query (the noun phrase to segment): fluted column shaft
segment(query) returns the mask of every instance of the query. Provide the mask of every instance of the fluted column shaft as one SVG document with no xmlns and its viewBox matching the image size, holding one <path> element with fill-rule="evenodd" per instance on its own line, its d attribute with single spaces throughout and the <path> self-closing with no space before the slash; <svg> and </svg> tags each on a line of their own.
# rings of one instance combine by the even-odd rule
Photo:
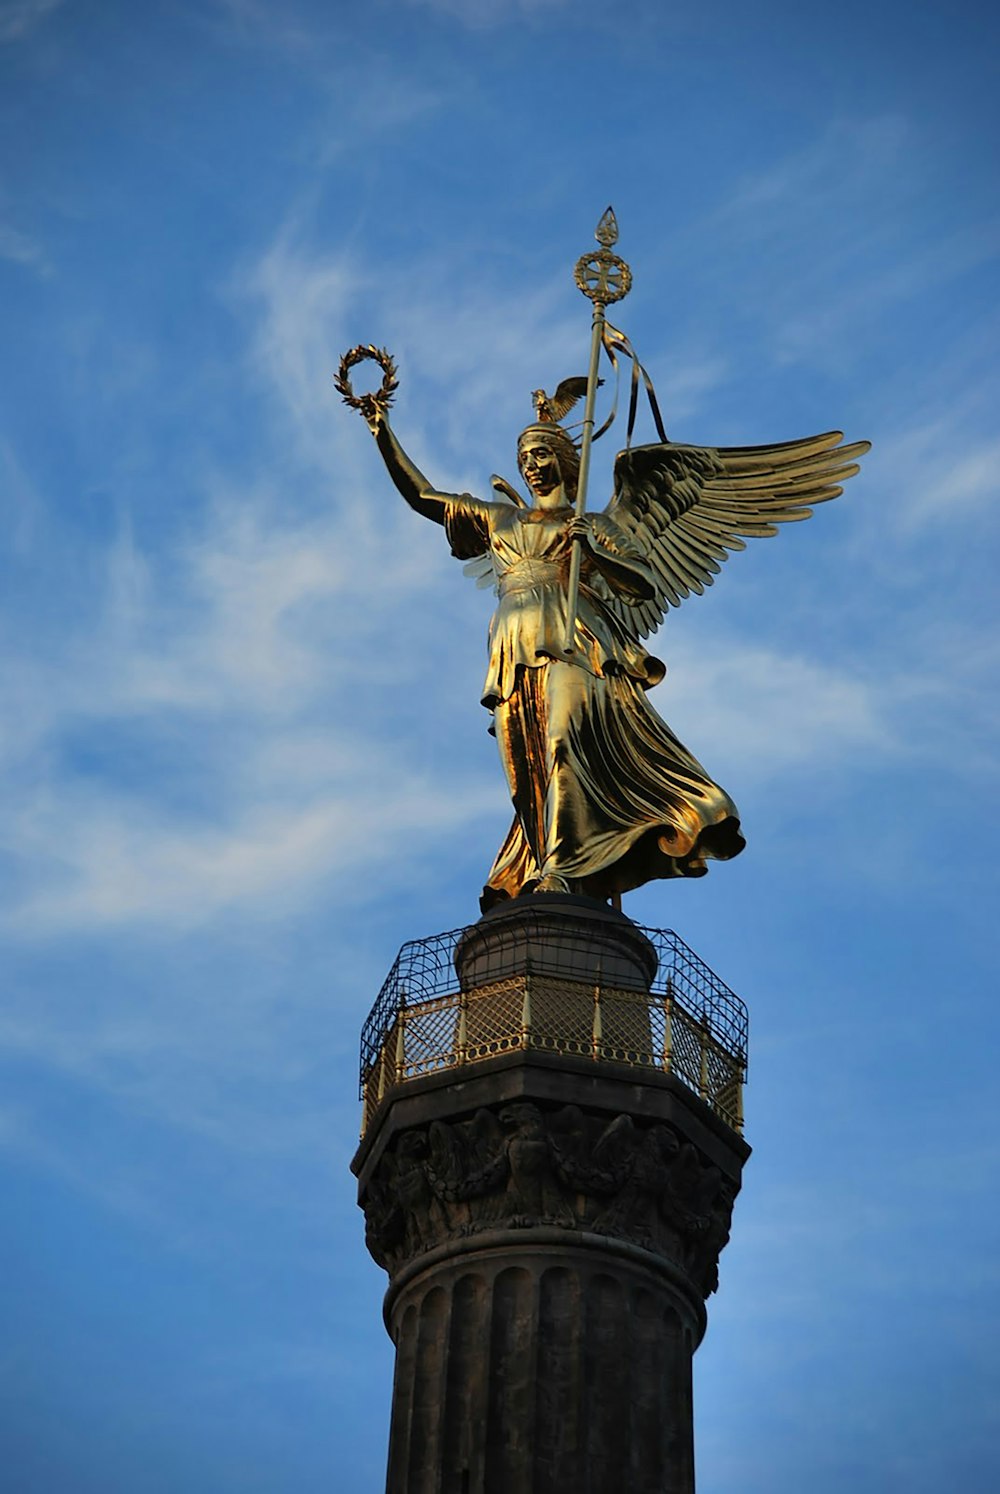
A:
<svg viewBox="0 0 1000 1494">
<path fill-rule="evenodd" d="M 397 1350 L 387 1494 L 622 1494 L 690 1494 L 694 1487 L 690 1367 L 703 1316 L 687 1296 L 647 1262 L 591 1248 L 572 1249 L 535 1239 L 525 1235 L 418 1272 L 393 1296 L 388 1319 Z"/>
</svg>

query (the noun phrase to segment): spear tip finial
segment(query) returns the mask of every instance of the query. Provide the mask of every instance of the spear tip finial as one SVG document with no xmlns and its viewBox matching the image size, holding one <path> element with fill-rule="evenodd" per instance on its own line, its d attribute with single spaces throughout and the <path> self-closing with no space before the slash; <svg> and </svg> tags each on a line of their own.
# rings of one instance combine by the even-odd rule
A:
<svg viewBox="0 0 1000 1494">
<path fill-rule="evenodd" d="M 627 295 L 631 286 L 631 272 L 627 264 L 612 252 L 612 246 L 617 242 L 619 234 L 617 222 L 613 208 L 609 205 L 597 225 L 594 235 L 601 247 L 597 253 L 583 257 L 577 262 L 574 272 L 575 281 L 581 292 L 596 305 L 606 306 L 615 303 Z"/>
<path fill-rule="evenodd" d="M 595 239 L 607 250 L 618 241 L 619 234 L 617 222 L 612 206 L 609 205 L 600 220 L 595 231 Z"/>
</svg>

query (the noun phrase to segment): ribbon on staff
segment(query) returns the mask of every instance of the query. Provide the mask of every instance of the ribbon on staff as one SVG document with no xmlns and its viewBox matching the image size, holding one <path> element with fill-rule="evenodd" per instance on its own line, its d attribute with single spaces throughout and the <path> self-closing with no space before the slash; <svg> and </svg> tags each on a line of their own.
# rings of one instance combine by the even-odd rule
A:
<svg viewBox="0 0 1000 1494">
<path fill-rule="evenodd" d="M 627 335 L 605 320 L 602 332 L 603 349 L 615 372 L 615 391 L 611 411 L 601 426 L 594 433 L 592 440 L 598 440 L 613 424 L 617 414 L 621 377 L 619 355 L 631 359 L 630 391 L 626 446 L 630 445 L 635 425 L 640 387 L 640 383 L 644 385 L 650 409 L 660 441 L 664 443 L 668 441 L 651 377 L 641 363 Z"/>
</svg>

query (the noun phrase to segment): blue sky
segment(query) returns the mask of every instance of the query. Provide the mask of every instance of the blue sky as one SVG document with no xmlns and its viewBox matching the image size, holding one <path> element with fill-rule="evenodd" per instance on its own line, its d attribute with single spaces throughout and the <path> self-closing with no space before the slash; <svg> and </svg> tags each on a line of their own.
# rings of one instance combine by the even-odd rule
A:
<svg viewBox="0 0 1000 1494">
<path fill-rule="evenodd" d="M 331 388 L 339 353 L 360 340 L 388 344 L 401 364 L 395 426 L 439 486 L 483 493 L 493 470 L 510 475 L 531 389 L 585 369 L 589 318 L 570 271 L 612 201 L 636 285 L 619 316 L 655 379 L 671 436 L 705 444 L 763 444 L 837 426 L 875 447 L 841 501 L 729 564 L 715 589 L 667 619 L 657 708 L 741 806 L 749 849 L 699 883 L 651 885 L 625 901 L 635 919 L 677 931 L 751 1006 L 750 1163 L 695 1379 L 700 1494 L 992 1492 L 998 1476 L 995 928 L 998 374 L 997 18 L 977 4 L 619 3 L 547 0 L 371 0 L 367 5 L 251 0 L 0 0 L 0 378 L 3 1006 L 0 1014 L 4 1462 L 16 1494 L 267 1494 L 381 1487 L 392 1363 L 379 1315 L 383 1275 L 366 1257 L 348 1164 L 357 1137 L 356 1034 L 401 941 L 467 923 L 510 812 L 478 697 L 489 603 L 388 485 L 366 431 Z M 607 495 L 614 440 L 596 449 L 593 496 Z"/>
</svg>

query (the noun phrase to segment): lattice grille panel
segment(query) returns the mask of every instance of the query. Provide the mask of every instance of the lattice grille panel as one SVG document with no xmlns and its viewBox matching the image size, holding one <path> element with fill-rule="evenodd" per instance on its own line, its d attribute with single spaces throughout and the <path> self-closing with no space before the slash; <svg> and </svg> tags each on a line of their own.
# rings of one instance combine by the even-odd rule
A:
<svg viewBox="0 0 1000 1494">
<path fill-rule="evenodd" d="M 466 930 L 403 946 L 362 1033 L 361 1087 L 365 1129 L 390 1086 L 453 1066 L 476 1062 L 525 1047 L 670 1072 L 698 1094 L 734 1129 L 742 1130 L 742 1090 L 746 1066 L 746 1007 L 671 931 L 641 930 L 656 952 L 659 965 L 648 992 L 558 976 L 559 950 L 548 947 L 542 973 L 506 973 L 500 958 L 501 977 L 461 992 L 455 971 L 455 952 Z"/>
<path fill-rule="evenodd" d="M 660 1066 L 654 1050 L 650 1020 L 650 1006 L 647 997 L 616 990 L 602 992 L 599 1005 L 601 1030 L 598 1055 L 608 1060 L 650 1067 Z"/>
<path fill-rule="evenodd" d="M 524 980 L 520 977 L 511 977 L 503 980 L 492 982 L 465 996 L 466 1060 L 473 1061 L 494 1056 L 521 1046 L 523 993 Z M 463 998 L 456 995 L 456 1003 L 461 1003 Z"/>
<path fill-rule="evenodd" d="M 670 1004 L 670 1041 L 669 1056 L 665 1066 L 697 1092 L 701 1087 L 701 1054 L 703 1031 L 700 1025 L 681 1009 L 675 1001 Z"/>
<path fill-rule="evenodd" d="M 454 1000 L 447 997 L 406 1007 L 401 1014 L 404 1022 L 402 1052 L 397 1055 L 397 1070 L 401 1068 L 400 1078 L 409 1078 L 447 1066 L 456 1060 L 457 1014 Z"/>
</svg>

